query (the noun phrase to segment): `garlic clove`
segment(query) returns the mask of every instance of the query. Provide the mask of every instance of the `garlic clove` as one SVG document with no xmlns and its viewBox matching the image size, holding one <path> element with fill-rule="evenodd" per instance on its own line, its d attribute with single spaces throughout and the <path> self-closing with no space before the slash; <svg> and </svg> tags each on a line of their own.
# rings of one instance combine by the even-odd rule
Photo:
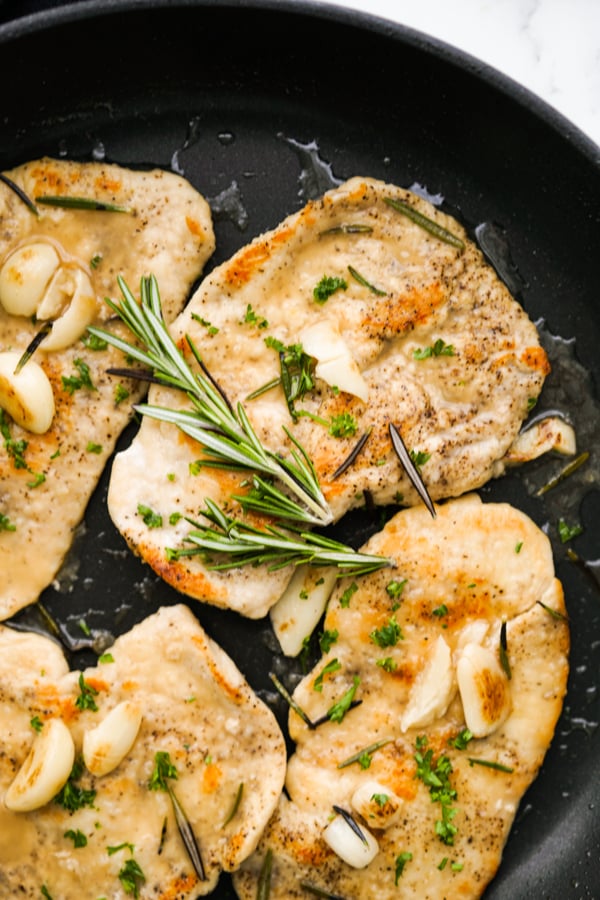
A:
<svg viewBox="0 0 600 900">
<path fill-rule="evenodd" d="M 574 428 L 560 416 L 548 416 L 541 419 L 521 432 L 512 443 L 503 460 L 508 465 L 519 465 L 538 458 L 547 452 L 554 452 L 566 456 L 576 454 L 576 436 Z"/>
<path fill-rule="evenodd" d="M 352 796 L 351 804 L 358 814 L 374 828 L 383 829 L 390 827 L 399 817 L 403 802 L 395 793 L 375 779 L 370 779 L 361 783 Z"/>
<path fill-rule="evenodd" d="M 437 718 L 444 714 L 456 690 L 452 661 L 452 655 L 449 647 L 443 637 L 439 636 L 429 657 L 426 662 L 424 667 L 418 674 L 412 686 L 408 702 L 400 721 L 402 732 L 412 727 L 420 728 L 430 724 Z"/>
<path fill-rule="evenodd" d="M 495 731 L 508 717 L 511 707 L 509 681 L 498 659 L 497 654 L 487 647 L 474 643 L 469 643 L 463 649 L 458 658 L 456 673 L 467 728 L 478 738 L 487 736 Z"/>
<path fill-rule="evenodd" d="M 117 767 L 130 750 L 136 739 L 142 720 L 142 713 L 140 707 L 132 701 L 123 701 L 112 709 L 96 727 L 84 733 L 82 751 L 85 764 L 89 771 L 95 775 L 105 775 Z"/>
<path fill-rule="evenodd" d="M 15 812 L 26 812 L 40 808 L 50 801 L 62 788 L 68 779 L 74 763 L 75 751 L 73 739 L 68 728 L 61 719 L 51 719 L 46 721 L 41 731 L 36 735 L 32 748 L 5 794 L 4 803 L 7 808 Z"/>
<path fill-rule="evenodd" d="M 280 598 L 270 611 L 271 624 L 284 654 L 289 657 L 295 657 L 302 651 L 304 639 L 312 634 L 322 615 L 337 579 L 337 571 L 336 567 L 317 568 L 306 565 L 298 567 Z"/>
<path fill-rule="evenodd" d="M 55 351 L 70 346 L 78 340 L 95 317 L 97 308 L 96 297 L 89 276 L 78 268 L 71 275 L 69 286 L 72 292 L 67 308 L 53 323 L 52 330 L 41 346 L 44 351 Z M 56 304 L 50 291 L 38 309 L 37 316 L 41 319 L 53 316 L 51 310 L 56 308 Z"/>
<path fill-rule="evenodd" d="M 46 374 L 39 364 L 30 359 L 16 374 L 15 370 L 22 356 L 20 352 L 6 351 L 0 353 L 0 408 L 4 409 L 19 426 L 33 433 L 44 434 L 50 427 L 54 416 L 55 408 L 54 397 L 51 384 Z"/>
<path fill-rule="evenodd" d="M 363 841 L 343 816 L 337 814 L 323 831 L 323 838 L 333 851 L 346 863 L 356 869 L 361 869 L 367 866 L 375 857 L 379 850 L 378 842 L 372 834 L 363 826 L 359 826 L 364 839 Z"/>
<path fill-rule="evenodd" d="M 315 358 L 317 362 L 315 369 L 315 374 L 331 386 L 343 391 L 357 396 L 365 402 L 368 398 L 368 387 L 345 341 L 336 328 L 326 320 L 322 319 L 306 327 L 300 332 L 299 339 L 306 353 Z"/>
<path fill-rule="evenodd" d="M 61 263 L 58 254 L 51 244 L 44 242 L 33 242 L 18 248 L 6 259 L 0 270 L 0 302 L 6 311 L 11 315 L 30 316 L 34 314 L 52 277 Z"/>
</svg>

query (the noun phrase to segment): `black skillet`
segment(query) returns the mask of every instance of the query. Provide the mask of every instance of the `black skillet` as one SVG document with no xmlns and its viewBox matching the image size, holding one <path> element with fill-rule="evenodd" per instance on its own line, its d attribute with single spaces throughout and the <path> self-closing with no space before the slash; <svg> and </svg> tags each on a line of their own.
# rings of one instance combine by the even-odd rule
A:
<svg viewBox="0 0 600 900">
<path fill-rule="evenodd" d="M 600 150 L 554 111 L 501 75 L 465 55 L 409 29 L 354 12 L 302 2 L 193 2 L 94 0 L 59 7 L 43 0 L 6 0 L 0 7 L 0 170 L 45 154 L 87 160 L 98 156 L 130 166 L 176 166 L 212 201 L 236 181 L 239 203 L 233 210 L 215 210 L 217 247 L 212 266 L 337 180 L 361 173 L 408 186 L 417 182 L 436 195 L 472 230 L 486 222 L 501 246 L 491 254 L 533 319 L 543 319 L 546 332 L 569 341 L 553 345 L 568 362 L 547 402 L 567 412 L 581 402 L 590 459 L 586 472 L 597 470 L 599 345 Z M 570 612 L 573 646 L 567 703 L 541 773 L 523 801 L 498 875 L 486 893 L 486 900 L 600 898 L 600 697 L 597 690 L 600 655 L 600 593 L 593 568 L 580 563 L 600 557 L 595 540 L 600 520 L 598 481 L 575 476 L 556 490 L 552 504 L 534 496 L 527 478 L 508 476 L 483 489 L 484 499 L 507 499 L 524 509 L 551 534 Z M 43 594 L 44 603 L 72 638 L 84 637 L 78 623 L 83 617 L 93 632 L 121 633 L 161 605 L 181 600 L 126 551 L 105 510 L 107 471 L 93 497 L 73 553 L 57 584 Z M 233 657 L 257 691 L 270 700 L 282 722 L 286 713 L 269 692 L 268 671 L 274 665 L 289 676 L 299 669 L 279 659 L 266 622 L 252 622 L 191 603 L 203 625 Z M 585 529 L 569 546 L 581 562 L 570 560 L 554 533 L 561 502 Z M 374 526 L 367 515 L 358 515 L 342 526 L 343 535 L 359 544 Z M 221 899 L 235 896 L 226 876 L 215 893 Z M 91 652 L 72 653 L 73 665 L 88 664 Z M 539 485 L 547 471 L 534 465 L 528 470 Z M 35 624 L 32 611 L 16 618 L 20 624 Z"/>
</svg>

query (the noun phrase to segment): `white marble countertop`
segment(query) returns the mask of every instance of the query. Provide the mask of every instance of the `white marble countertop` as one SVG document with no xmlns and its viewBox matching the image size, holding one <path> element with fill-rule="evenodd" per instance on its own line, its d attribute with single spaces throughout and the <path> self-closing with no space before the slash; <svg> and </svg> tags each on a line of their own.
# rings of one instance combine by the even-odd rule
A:
<svg viewBox="0 0 600 900">
<path fill-rule="evenodd" d="M 600 0 L 321 0 L 320 0 L 321 2 L 362 11 L 410 27 L 468 53 L 506 75 L 538 96 L 563 115 L 600 147 Z"/>
</svg>

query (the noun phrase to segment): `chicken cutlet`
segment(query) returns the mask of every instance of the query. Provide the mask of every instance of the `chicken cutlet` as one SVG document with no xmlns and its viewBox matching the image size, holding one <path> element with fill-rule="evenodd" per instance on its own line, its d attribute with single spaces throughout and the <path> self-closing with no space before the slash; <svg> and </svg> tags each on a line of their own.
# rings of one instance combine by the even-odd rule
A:
<svg viewBox="0 0 600 900">
<path fill-rule="evenodd" d="M 90 339 L 85 330 L 90 323 L 121 331 L 105 299 L 118 293 L 117 276 L 137 286 L 151 268 L 163 283 L 164 317 L 170 322 L 184 305 L 192 285 L 215 248 L 210 209 L 204 198 L 181 177 L 161 170 L 134 171 L 115 165 L 40 159 L 6 172 L 0 185 L 0 540 L 0 619 L 4 619 L 38 599 L 40 592 L 52 582 L 73 540 L 74 531 L 122 430 L 131 419 L 131 404 L 146 391 L 138 381 L 111 378 L 106 370 L 122 362 L 122 353 Z M 27 363 L 16 373 L 17 364 L 33 340 L 51 323 L 51 327 Z"/>
<path fill-rule="evenodd" d="M 180 605 L 163 608 L 120 637 L 94 668 L 70 672 L 60 648 L 46 637 L 0 626 L 0 705 L 2 721 L 0 744 L 0 895 L 39 898 L 42 894 L 56 898 L 137 896 L 159 900 L 193 898 L 212 892 L 223 870 L 232 871 L 252 852 L 278 801 L 285 775 L 286 752 L 282 733 L 272 713 L 256 696 L 232 661 L 205 633 L 188 608 Z"/>
<path fill-rule="evenodd" d="M 206 278 L 173 326 L 173 336 L 182 348 L 188 335 L 233 408 L 242 403 L 260 440 L 276 453 L 287 455 L 293 447 L 288 432 L 311 457 L 334 520 L 369 499 L 378 504 L 415 504 L 420 498 L 391 444 L 389 425 L 395 424 L 433 499 L 458 496 L 503 473 L 506 455 L 541 389 L 549 367 L 535 327 L 458 222 L 412 192 L 372 179 L 356 177 L 332 190 L 245 247 Z M 110 515 L 130 546 L 165 580 L 192 598 L 260 618 L 276 603 L 292 573 L 289 566 L 265 578 L 265 566 L 221 572 L 209 569 L 199 557 L 168 555 L 165 550 L 184 546 L 190 519 L 198 519 L 207 498 L 236 512 L 230 495 L 243 492 L 246 475 L 196 466 L 202 447 L 169 424 L 145 418 L 132 445 L 115 458 L 108 497 Z M 149 404 L 180 409 L 183 400 L 169 387 L 151 386 Z M 152 529 L 139 509 L 156 511 Z M 360 439 L 366 439 L 361 451 L 347 465 Z"/>
<path fill-rule="evenodd" d="M 496 873 L 521 798 L 537 774 L 553 736 L 567 687 L 569 632 L 561 584 L 555 576 L 549 540 L 526 515 L 506 504 L 483 503 L 474 493 L 438 506 L 435 520 L 422 506 L 400 511 L 366 546 L 396 559 L 397 568 L 341 583 L 332 596 L 323 626 L 329 649 L 296 688 L 292 698 L 305 717 L 290 709 L 289 733 L 297 745 L 288 765 L 286 792 L 256 851 L 236 876 L 235 887 L 241 900 L 253 899 L 265 860 L 271 858 L 270 898 L 281 900 L 313 894 L 353 899 L 479 897 Z"/>
</svg>

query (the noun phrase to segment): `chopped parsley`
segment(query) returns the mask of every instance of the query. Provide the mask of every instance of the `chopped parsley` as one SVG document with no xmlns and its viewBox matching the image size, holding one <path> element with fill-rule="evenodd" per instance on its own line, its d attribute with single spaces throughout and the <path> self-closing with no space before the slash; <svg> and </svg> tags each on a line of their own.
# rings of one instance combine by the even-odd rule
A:
<svg viewBox="0 0 600 900">
<path fill-rule="evenodd" d="M 44 723 L 36 714 L 30 720 L 30 724 L 33 729 L 38 733 L 42 730 Z"/>
<path fill-rule="evenodd" d="M 431 458 L 431 454 L 425 451 L 420 451 L 414 449 L 410 451 L 410 457 L 416 468 L 419 469 Z"/>
<path fill-rule="evenodd" d="M 341 699 L 331 706 L 327 713 L 329 720 L 333 722 L 341 723 L 346 714 L 350 708 L 355 696 L 357 688 L 360 683 L 360 678 L 355 675 L 353 679 L 353 684 L 346 692 Z"/>
<path fill-rule="evenodd" d="M 454 844 L 454 837 L 458 830 L 452 821 L 456 814 L 456 808 L 452 805 L 457 796 L 456 790 L 451 786 L 450 777 L 453 771 L 451 761 L 447 755 L 441 754 L 434 763 L 432 748 L 425 750 L 427 743 L 427 739 L 424 735 L 417 738 L 414 758 L 417 764 L 416 775 L 428 789 L 433 802 L 439 803 L 441 808 L 441 818 L 435 822 L 435 832 L 443 843 L 450 846 Z"/>
<path fill-rule="evenodd" d="M 397 664 L 395 660 L 391 657 L 386 657 L 377 660 L 376 665 L 381 668 L 386 672 L 391 673 L 397 669 Z"/>
<path fill-rule="evenodd" d="M 92 711 L 98 711 L 98 707 L 95 701 L 94 697 L 98 695 L 98 690 L 92 685 L 84 679 L 83 673 L 80 673 L 78 682 L 80 690 L 80 695 L 75 699 L 75 704 L 78 709 L 83 710 L 88 709 Z"/>
<path fill-rule="evenodd" d="M 340 606 L 343 608 L 348 608 L 350 603 L 351 598 L 358 589 L 358 585 L 354 582 L 345 590 L 340 598 Z"/>
<path fill-rule="evenodd" d="M 133 856 L 135 850 L 135 846 L 129 842 L 123 842 L 119 844 L 111 846 L 107 846 L 107 852 L 109 856 L 111 856 L 120 851 L 124 849 L 128 849 Z"/>
<path fill-rule="evenodd" d="M 4 514 L 0 514 L 0 531 L 12 532 L 16 531 L 16 525 L 10 521 L 9 517 Z"/>
<path fill-rule="evenodd" d="M 13 464 L 16 469 L 29 469 L 24 457 L 25 452 L 28 446 L 28 442 L 24 439 L 16 440 L 12 438 L 7 417 L 3 409 L 0 408 L 0 433 L 4 439 L 4 447 L 9 457 L 13 460 Z"/>
<path fill-rule="evenodd" d="M 515 549 L 515 553 L 518 554 L 520 553 L 523 546 L 523 541 L 518 541 L 520 542 L 517 542 L 514 549 Z"/>
<path fill-rule="evenodd" d="M 439 618 L 444 617 L 448 615 L 448 608 L 445 604 L 441 604 L 432 610 L 432 615 L 433 615 Z"/>
<path fill-rule="evenodd" d="M 119 879 L 126 894 L 130 894 L 137 898 L 139 897 L 139 887 L 141 883 L 145 882 L 145 875 L 136 860 L 132 858 L 127 860 L 120 870 L 118 874 Z"/>
<path fill-rule="evenodd" d="M 117 407 L 123 402 L 129 398 L 130 394 L 129 390 L 119 383 L 114 387 L 114 402 Z"/>
<path fill-rule="evenodd" d="M 63 836 L 73 841 L 74 848 L 81 848 L 87 846 L 88 841 L 86 836 L 81 830 L 77 829 L 77 830 L 70 829 L 65 832 Z"/>
<path fill-rule="evenodd" d="M 64 808 L 67 811 L 72 813 L 86 806 L 92 807 L 94 803 L 96 795 L 96 791 L 92 789 L 85 789 L 76 784 L 83 772 L 84 767 L 82 760 L 78 758 L 75 762 L 68 780 L 59 793 L 55 796 L 54 801 Z"/>
<path fill-rule="evenodd" d="M 466 727 L 454 738 L 448 740 L 448 745 L 454 747 L 455 749 L 462 750 L 466 749 L 467 745 L 474 737 L 473 733 Z"/>
<path fill-rule="evenodd" d="M 192 313 L 192 319 L 196 321 L 200 324 L 207 329 L 207 333 L 211 336 L 215 335 L 219 332 L 219 328 L 208 321 L 199 316 L 198 314 Z"/>
<path fill-rule="evenodd" d="M 371 640 L 378 646 L 382 648 L 394 646 L 403 638 L 402 632 L 400 626 L 397 622 L 395 616 L 391 616 L 387 624 L 378 629 L 373 630 L 369 635 Z"/>
<path fill-rule="evenodd" d="M 413 859 L 413 854 L 407 851 L 404 851 L 396 857 L 395 864 L 395 885 L 397 885 L 399 880 L 403 873 L 406 863 Z"/>
<path fill-rule="evenodd" d="M 413 351 L 413 358 L 416 360 L 423 360 L 431 357 L 448 356 L 454 356 L 455 354 L 454 346 L 451 344 L 446 344 L 444 340 L 438 339 L 433 343 L 435 344 L 422 348 L 418 348 Z"/>
<path fill-rule="evenodd" d="M 66 376 L 62 376 L 62 382 L 63 390 L 72 395 L 78 390 L 84 388 L 93 391 L 97 390 L 92 381 L 89 366 L 81 359 L 77 357 L 74 361 L 74 365 L 78 372 L 78 375 Z"/>
<path fill-rule="evenodd" d="M 89 441 L 86 447 L 87 452 L 92 453 L 97 455 L 101 454 L 103 450 L 103 445 Z"/>
<path fill-rule="evenodd" d="M 583 526 L 577 523 L 570 525 L 562 518 L 559 518 L 557 527 L 560 540 L 563 544 L 568 542 L 583 532 Z"/>
<path fill-rule="evenodd" d="M 246 310 L 244 318 L 240 324 L 251 324 L 261 329 L 268 327 L 268 319 L 258 315 L 253 309 L 251 304 L 248 304 Z"/>
<path fill-rule="evenodd" d="M 157 791 L 160 790 L 165 791 L 169 789 L 166 782 L 167 778 L 178 779 L 177 769 L 172 762 L 169 753 L 164 751 L 158 751 L 155 755 L 155 765 L 148 784 L 149 790 Z"/>
<path fill-rule="evenodd" d="M 316 691 L 321 692 L 323 688 L 323 681 L 325 676 L 341 669 L 341 664 L 336 657 L 328 662 L 314 680 L 313 685 L 313 689 Z"/>
<path fill-rule="evenodd" d="M 113 663 L 114 659 L 113 655 L 109 652 L 107 652 L 98 657 L 98 662 L 102 664 Z"/>
<path fill-rule="evenodd" d="M 162 516 L 154 511 L 149 507 L 143 504 L 138 504 L 137 512 L 142 518 L 146 526 L 151 529 L 163 527 L 163 520 Z"/>
<path fill-rule="evenodd" d="M 356 418 L 347 412 L 332 417 L 329 427 L 329 434 L 337 438 L 351 437 L 356 433 L 358 426 Z"/>
<path fill-rule="evenodd" d="M 389 596 L 394 600 L 399 600 L 404 590 L 407 581 L 408 580 L 404 579 L 400 581 L 396 580 L 390 581 L 386 586 L 386 591 Z"/>
<path fill-rule="evenodd" d="M 324 304 L 337 290 L 347 290 L 347 282 L 343 278 L 336 276 L 330 276 L 324 275 L 313 290 L 313 297 L 315 301 L 320 304 Z"/>
<path fill-rule="evenodd" d="M 387 804 L 389 800 L 389 796 L 384 793 L 374 793 L 371 798 L 380 808 L 384 808 L 386 804 Z"/>
<path fill-rule="evenodd" d="M 328 653 L 332 645 L 338 641 L 339 633 L 336 628 L 335 630 L 324 630 L 319 636 L 319 645 L 322 652 L 324 654 Z"/>
</svg>

